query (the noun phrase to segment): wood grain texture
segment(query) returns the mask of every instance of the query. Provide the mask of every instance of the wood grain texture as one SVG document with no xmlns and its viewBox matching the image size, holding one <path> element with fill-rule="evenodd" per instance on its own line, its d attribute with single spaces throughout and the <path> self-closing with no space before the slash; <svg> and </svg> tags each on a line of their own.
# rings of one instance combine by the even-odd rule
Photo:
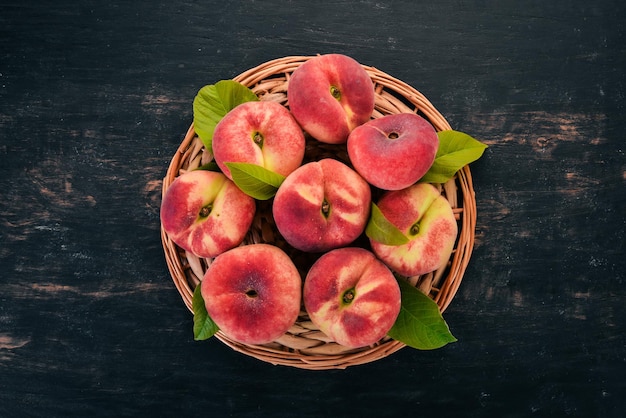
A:
<svg viewBox="0 0 626 418">
<path fill-rule="evenodd" d="M 0 416 L 194 416 L 209 413 L 215 416 L 381 416 L 420 415 L 525 417 L 538 415 L 619 417 L 623 415 L 626 365 L 625 313 L 626 163 L 624 152 L 626 70 L 625 7 L 621 1 L 444 1 L 422 4 L 411 1 L 260 2 L 256 1 L 79 2 L 51 1 L 2 2 L 0 13 Z M 478 208 L 476 249 L 459 292 L 445 316 L 458 342 L 431 353 L 405 349 L 384 360 L 344 371 L 312 372 L 272 366 L 236 353 L 215 340 L 194 343 L 189 315 L 167 273 L 159 236 L 160 185 L 170 159 L 192 120 L 191 102 L 199 88 L 278 56 L 342 52 L 401 79 L 424 93 L 453 125 L 490 145 L 482 159 L 472 165 Z"/>
</svg>

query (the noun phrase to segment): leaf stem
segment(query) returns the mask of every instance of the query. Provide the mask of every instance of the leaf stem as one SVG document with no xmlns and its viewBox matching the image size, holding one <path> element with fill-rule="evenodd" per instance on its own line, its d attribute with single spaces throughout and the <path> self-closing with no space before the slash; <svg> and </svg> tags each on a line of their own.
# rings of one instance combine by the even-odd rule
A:
<svg viewBox="0 0 626 418">
<path fill-rule="evenodd" d="M 328 217 L 330 213 L 330 203 L 325 199 L 324 199 L 321 206 L 321 211 L 322 213 L 325 218 L 329 218 Z"/>
<path fill-rule="evenodd" d="M 354 299 L 355 295 L 355 290 L 356 289 L 352 288 L 348 290 L 343 294 L 342 299 L 343 303 L 347 305 L 351 303 Z"/>
<path fill-rule="evenodd" d="M 205 218 L 209 216 L 212 210 L 214 204 L 210 203 L 209 204 L 204 206 L 200 209 L 199 216 L 203 218 Z"/>
</svg>

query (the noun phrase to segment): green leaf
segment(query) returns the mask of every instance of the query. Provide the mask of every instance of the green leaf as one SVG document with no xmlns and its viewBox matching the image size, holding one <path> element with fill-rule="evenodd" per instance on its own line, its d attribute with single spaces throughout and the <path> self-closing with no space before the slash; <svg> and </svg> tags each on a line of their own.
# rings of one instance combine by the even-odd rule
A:
<svg viewBox="0 0 626 418">
<path fill-rule="evenodd" d="M 421 182 L 436 183 L 445 183 L 455 175 L 457 171 L 466 165 L 479 159 L 482 155 L 487 146 L 465 133 L 452 130 L 438 132 L 439 142 L 439 146 L 434 163 L 426 174 L 422 177 Z"/>
<path fill-rule="evenodd" d="M 196 170 L 201 170 L 217 172 L 221 172 L 221 170 L 218 165 L 215 161 L 210 161 L 212 162 L 207 163 L 196 168 Z"/>
<path fill-rule="evenodd" d="M 215 84 L 205 86 L 201 88 L 194 99 L 193 105 L 194 121 L 194 130 L 201 140 L 207 150 L 211 150 L 213 134 L 216 125 L 228 112 L 240 104 L 251 101 L 259 101 L 258 97 L 246 86 L 233 80 L 221 80 Z"/>
<path fill-rule="evenodd" d="M 192 299 L 192 308 L 194 313 L 193 320 L 194 324 L 193 329 L 194 335 L 194 339 L 198 341 L 201 340 L 205 340 L 213 336 L 219 329 L 218 327 L 209 316 L 201 293 L 201 284 L 198 284 L 194 291 Z"/>
<path fill-rule="evenodd" d="M 397 227 L 388 220 L 380 210 L 376 204 L 372 203 L 371 212 L 369 220 L 365 230 L 366 235 L 373 240 L 386 245 L 394 245 L 394 246 L 406 244 L 409 240 Z"/>
<path fill-rule="evenodd" d="M 261 200 L 267 200 L 273 197 L 286 176 L 271 171 L 261 166 L 249 163 L 233 162 L 226 162 L 225 164 L 231 172 L 232 178 L 235 183 L 243 192 L 256 199 Z"/>
<path fill-rule="evenodd" d="M 440 312 L 438 305 L 429 297 L 403 279 L 398 280 L 401 291 L 401 309 L 398 318 L 388 334 L 392 338 L 416 349 L 425 350 L 437 349 L 457 340 L 450 332 L 447 324 L 444 320 Z"/>
</svg>

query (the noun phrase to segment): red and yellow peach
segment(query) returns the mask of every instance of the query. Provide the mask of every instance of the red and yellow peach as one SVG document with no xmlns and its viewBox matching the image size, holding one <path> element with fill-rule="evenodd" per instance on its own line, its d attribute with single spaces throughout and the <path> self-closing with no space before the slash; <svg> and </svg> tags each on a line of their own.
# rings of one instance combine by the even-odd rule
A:
<svg viewBox="0 0 626 418">
<path fill-rule="evenodd" d="M 448 201 L 433 185 L 426 183 L 418 183 L 408 188 L 396 191 L 389 191 L 381 197 L 377 204 L 383 215 L 409 239 L 408 243 L 400 245 L 386 245 L 371 239 L 370 241 L 373 252 L 394 271 L 405 276 L 412 276 L 424 274 L 435 270 L 443 266 L 450 257 L 457 235 L 458 227 L 454 214 Z"/>
<path fill-rule="evenodd" d="M 343 163 L 333 159 L 322 159 L 322 160 L 305 164 L 288 176 L 278 189 L 273 202 L 273 216 L 277 229 L 290 245 L 300 250 L 308 252 L 321 252 L 348 245 L 358 238 L 364 230 L 368 219 L 371 203 L 371 191 L 366 181 L 353 170 Z"/>
<path fill-rule="evenodd" d="M 237 342 L 248 344 L 264 344 L 275 340 L 287 332 L 297 319 L 301 305 L 301 278 L 297 269 L 287 254 L 277 247 L 266 244 L 251 244 L 238 247 L 223 253 L 214 259 L 201 282 L 201 292 L 208 315 L 226 336 Z"/>
<path fill-rule="evenodd" d="M 354 129 L 348 137 L 347 147 L 350 160 L 356 170 L 371 184 L 381 189 L 388 190 L 398 190 L 403 189 L 417 182 L 429 170 L 433 163 L 439 146 L 439 141 L 434 127 L 425 119 L 418 115 L 410 113 L 388 115 L 374 119 Z"/>
<path fill-rule="evenodd" d="M 313 323 L 330 338 L 339 344 L 353 348 L 367 346 L 375 343 L 385 336 L 394 324 L 400 310 L 401 298 L 399 286 L 392 272 L 368 250 L 356 247 L 346 247 L 333 250 L 323 255 L 313 264 L 306 277 L 303 292 L 303 298 L 306 310 Z"/>
<path fill-rule="evenodd" d="M 285 177 L 301 165 L 305 150 L 305 139 L 301 128 L 286 108 L 278 103 L 270 101 L 253 101 L 241 104 L 227 113 L 216 126 L 213 134 L 212 147 L 215 161 L 226 176 L 232 179 L 231 173 L 225 163 L 231 162 L 255 164 Z"/>
<path fill-rule="evenodd" d="M 375 95 L 373 83 L 370 77 L 363 67 L 354 59 L 341 54 L 328 54 L 314 57 L 300 65 L 292 74 L 288 84 L 288 104 L 293 115 L 306 132 L 321 142 L 334 144 L 345 143 L 351 131 L 371 118 L 374 109 Z"/>
<path fill-rule="evenodd" d="M 196 170 L 185 173 L 176 178 L 168 188 L 161 205 L 160 219 L 164 229 L 173 242 L 182 248 L 200 257 L 211 258 L 240 244 L 250 227 L 255 214 L 256 204 L 254 200 L 239 189 L 234 183 L 221 173 L 203 170 Z"/>
</svg>

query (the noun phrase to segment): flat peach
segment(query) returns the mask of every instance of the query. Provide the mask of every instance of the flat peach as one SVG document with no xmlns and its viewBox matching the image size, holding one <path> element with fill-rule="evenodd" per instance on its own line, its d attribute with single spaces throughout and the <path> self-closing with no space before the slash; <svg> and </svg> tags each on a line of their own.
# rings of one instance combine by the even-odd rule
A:
<svg viewBox="0 0 626 418">
<path fill-rule="evenodd" d="M 252 244 L 238 247 L 223 253 L 212 262 L 201 283 L 201 291 L 208 314 L 224 334 L 235 341 L 247 344 L 263 344 L 271 342 L 283 335 L 295 322 L 300 311 L 301 299 L 301 278 L 297 269 L 289 257 L 278 247 L 266 244 Z"/>
<path fill-rule="evenodd" d="M 418 183 L 403 190 L 387 192 L 376 204 L 386 218 L 409 238 L 409 242 L 400 246 L 386 245 L 370 239 L 373 252 L 393 270 L 405 276 L 412 276 L 424 274 L 435 270 L 445 265 L 449 258 L 454 247 L 458 231 L 457 223 L 449 203 L 439 192 L 435 187 L 427 183 Z"/>
<path fill-rule="evenodd" d="M 212 149 L 216 162 L 222 171 L 228 178 L 233 179 L 226 164 L 228 162 L 240 162 L 258 165 L 276 173 L 286 176 L 301 165 L 305 150 L 305 139 L 302 130 L 287 108 L 275 102 L 267 101 L 254 101 L 241 104 L 230 111 L 222 118 L 215 128 L 212 141 Z"/>
<path fill-rule="evenodd" d="M 240 244 L 250 227 L 255 214 L 256 206 L 255 200 L 242 192 L 234 183 L 221 173 L 203 170 L 194 170 L 186 173 L 176 178 L 168 188 L 161 205 L 160 218 L 164 229 L 168 235 L 178 246 L 200 257 L 211 258 Z"/>
<path fill-rule="evenodd" d="M 288 85 L 288 103 L 291 111 L 298 123 L 313 137 L 322 142 L 337 144 L 346 142 L 349 134 L 353 129 L 369 120 L 374 110 L 375 93 L 373 83 L 365 69 L 354 59 L 341 54 L 328 54 L 314 57 L 302 64 L 293 72 Z"/>
<path fill-rule="evenodd" d="M 439 144 L 438 136 L 433 126 L 425 119 L 418 115 L 409 113 L 387 115 L 370 121 L 354 129 L 349 136 L 347 146 L 350 160 L 356 170 L 371 184 L 383 190 L 399 190 L 410 186 L 423 177 L 433 164 Z"/>
<path fill-rule="evenodd" d="M 346 165 L 334 159 L 322 159 L 322 160 L 305 164 L 288 176 L 279 188 L 273 201 L 273 214 L 276 227 L 288 243 L 299 250 L 310 252 L 322 252 L 350 244 L 360 236 L 364 229 L 368 219 L 371 203 L 371 193 L 369 185 L 353 170 Z"/>
<path fill-rule="evenodd" d="M 369 251 L 355 247 L 348 247 L 333 250 L 321 256 L 310 269 L 305 279 L 303 298 L 306 309 L 313 323 L 317 325 L 322 332 L 341 345 L 354 348 L 371 345 L 383 338 L 393 326 L 400 310 L 401 298 L 399 286 L 391 271 Z"/>
</svg>

